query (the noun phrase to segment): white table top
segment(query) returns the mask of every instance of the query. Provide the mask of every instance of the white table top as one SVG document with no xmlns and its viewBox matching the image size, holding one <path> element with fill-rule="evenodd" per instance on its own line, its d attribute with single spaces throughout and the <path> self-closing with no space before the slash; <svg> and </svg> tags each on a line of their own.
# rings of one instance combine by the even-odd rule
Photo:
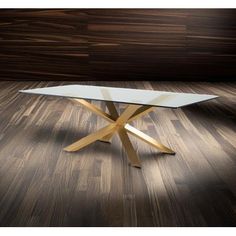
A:
<svg viewBox="0 0 236 236">
<path fill-rule="evenodd" d="M 25 90 L 20 90 L 19 92 L 32 94 L 56 96 L 74 98 L 90 99 L 94 100 L 118 102 L 122 103 L 135 104 L 148 105 L 164 107 L 172 108 L 176 108 L 181 107 L 192 104 L 209 100 L 218 97 L 214 95 L 199 94 L 187 93 L 179 93 L 160 91 L 149 90 L 133 89 L 122 88 L 108 87 L 97 86 L 77 85 L 66 85 L 64 86 L 60 86 L 40 88 Z"/>
</svg>

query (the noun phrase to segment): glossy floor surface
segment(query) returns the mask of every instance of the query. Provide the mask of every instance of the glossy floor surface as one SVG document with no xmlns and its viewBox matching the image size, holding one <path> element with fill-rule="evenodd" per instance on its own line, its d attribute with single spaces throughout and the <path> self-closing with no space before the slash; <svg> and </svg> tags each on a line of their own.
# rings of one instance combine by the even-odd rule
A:
<svg viewBox="0 0 236 236">
<path fill-rule="evenodd" d="M 132 142 L 139 155 L 142 162 L 142 169 L 130 167 L 118 137 L 114 137 L 111 144 L 97 142 L 75 153 L 68 153 L 63 151 L 63 147 L 92 132 L 105 125 L 106 121 L 80 106 L 74 104 L 67 99 L 43 96 L 37 96 L 17 93 L 21 89 L 69 84 L 68 82 L 0 82 L 0 226 L 7 226 L 236 226 L 236 98 L 236 84 L 230 83 L 193 83 L 171 82 L 79 82 L 83 84 L 159 90 L 178 92 L 190 92 L 214 94 L 219 95 L 217 99 L 179 109 L 158 108 L 153 112 L 134 123 L 134 126 L 176 151 L 176 155 L 161 154 L 150 146 L 135 138 L 131 137 Z M 117 108 L 122 111 L 126 105 L 117 104 Z M 104 108 L 104 102 L 92 102 Z"/>
</svg>

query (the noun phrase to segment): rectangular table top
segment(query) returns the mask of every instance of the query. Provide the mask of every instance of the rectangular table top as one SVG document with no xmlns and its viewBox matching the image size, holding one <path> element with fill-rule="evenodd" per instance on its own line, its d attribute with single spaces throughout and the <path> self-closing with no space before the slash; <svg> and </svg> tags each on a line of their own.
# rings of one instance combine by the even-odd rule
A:
<svg viewBox="0 0 236 236">
<path fill-rule="evenodd" d="M 110 87 L 97 86 L 81 85 L 63 85 L 65 86 L 60 86 L 40 88 L 25 90 L 20 90 L 19 92 L 32 94 L 45 95 L 57 96 L 61 97 L 76 98 L 96 100 L 103 101 L 110 101 L 123 103 L 134 104 L 147 105 L 172 108 L 176 108 L 181 107 L 192 104 L 205 101 L 219 97 L 215 95 L 200 94 L 186 93 L 179 93 L 160 91 L 151 90 L 135 89 L 122 88 Z"/>
</svg>

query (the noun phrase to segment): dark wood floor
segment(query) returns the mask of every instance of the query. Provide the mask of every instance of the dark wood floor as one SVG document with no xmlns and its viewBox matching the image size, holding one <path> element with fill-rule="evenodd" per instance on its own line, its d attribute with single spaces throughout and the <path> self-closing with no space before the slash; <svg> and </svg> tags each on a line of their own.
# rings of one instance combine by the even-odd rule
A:
<svg viewBox="0 0 236 236">
<path fill-rule="evenodd" d="M 176 110 L 160 108 L 134 123 L 135 126 L 169 146 L 178 153 L 174 156 L 161 154 L 151 147 L 134 138 L 132 141 L 139 154 L 142 161 L 142 170 L 133 168 L 129 166 L 118 137 L 114 137 L 111 144 L 102 143 L 98 142 L 76 153 L 66 153 L 61 148 L 105 125 L 105 121 L 81 107 L 76 106 L 66 99 L 20 94 L 16 91 L 20 89 L 66 84 L 65 82 L 0 82 L 0 226 L 7 226 L 236 226 L 236 88 L 236 84 L 230 83 L 193 83 L 171 82 L 86 82 L 89 84 L 130 87 L 172 91 L 178 91 L 217 94 L 221 98 Z M 100 102 L 93 102 L 101 107 L 105 105 Z M 119 109 L 123 109 L 124 105 L 118 105 Z"/>
</svg>

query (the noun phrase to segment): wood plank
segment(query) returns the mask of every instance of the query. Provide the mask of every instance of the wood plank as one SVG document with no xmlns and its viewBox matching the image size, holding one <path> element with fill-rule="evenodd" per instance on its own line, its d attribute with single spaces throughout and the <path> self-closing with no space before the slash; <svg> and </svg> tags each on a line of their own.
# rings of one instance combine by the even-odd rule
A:
<svg viewBox="0 0 236 236">
<path fill-rule="evenodd" d="M 0 9 L 0 80 L 68 80 L 80 81 L 89 80 L 164 80 L 175 80 L 198 81 L 211 80 L 218 81 L 222 80 L 234 81 L 236 74 L 236 9 L 108 9 Z"/>
<path fill-rule="evenodd" d="M 142 170 L 130 167 L 125 152 L 122 148 L 118 135 L 113 136 L 111 144 L 96 142 L 76 153 L 68 153 L 63 151 L 63 147 L 107 125 L 106 121 L 87 110 L 82 106 L 71 103 L 69 100 L 52 97 L 34 96 L 17 93 L 19 89 L 67 84 L 71 82 L 9 82 L 0 82 L 0 199 L 0 226 L 7 226 L 236 226 L 236 215 L 235 211 L 236 201 L 236 145 L 235 141 L 236 133 L 235 123 L 236 119 L 236 87 L 234 83 L 213 83 L 155 82 L 151 81 L 141 82 L 102 82 L 82 82 L 86 84 L 120 87 L 128 87 L 183 92 L 207 93 L 221 95 L 216 100 L 174 110 L 160 108 L 136 121 L 132 122 L 133 126 L 168 146 L 172 147 L 176 152 L 175 156 L 160 153 L 154 148 L 131 136 L 130 139 L 142 163 Z M 125 104 L 116 104 L 117 109 L 121 114 L 125 108 Z M 105 103 L 95 101 L 93 105 L 101 106 L 104 111 Z"/>
</svg>

